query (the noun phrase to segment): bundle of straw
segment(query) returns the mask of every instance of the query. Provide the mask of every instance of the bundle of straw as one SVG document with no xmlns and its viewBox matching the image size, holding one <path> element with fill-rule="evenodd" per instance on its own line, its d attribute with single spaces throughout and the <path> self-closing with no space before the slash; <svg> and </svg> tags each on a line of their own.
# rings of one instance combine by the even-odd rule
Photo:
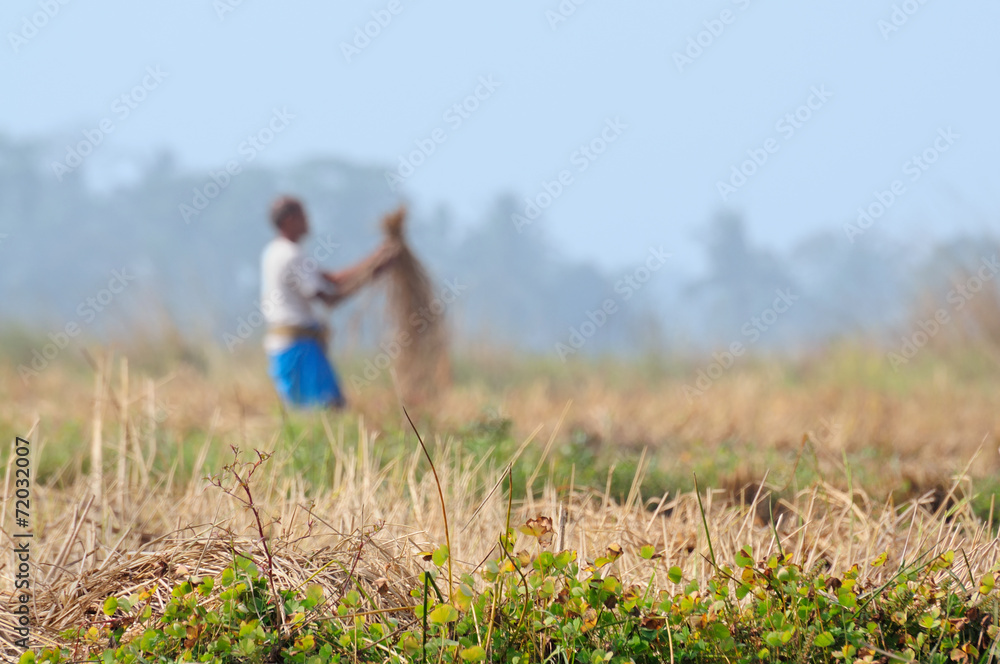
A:
<svg viewBox="0 0 1000 664">
<path fill-rule="evenodd" d="M 434 289 L 429 274 L 407 244 L 404 233 L 406 207 L 401 207 L 383 218 L 382 227 L 388 241 L 399 250 L 386 270 L 388 316 L 395 330 L 395 337 L 402 347 L 395 361 L 396 379 L 405 405 L 418 405 L 450 385 L 450 363 L 448 353 L 448 335 L 443 311 L 433 312 Z"/>
</svg>

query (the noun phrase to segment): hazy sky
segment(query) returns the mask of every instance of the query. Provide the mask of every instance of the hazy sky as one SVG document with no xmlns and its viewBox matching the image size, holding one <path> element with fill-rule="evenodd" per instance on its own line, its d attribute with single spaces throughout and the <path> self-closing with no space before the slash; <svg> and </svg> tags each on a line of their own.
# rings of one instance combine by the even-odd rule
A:
<svg viewBox="0 0 1000 664">
<path fill-rule="evenodd" d="M 276 108 L 295 117 L 258 155 L 259 163 L 281 164 L 308 156 L 333 155 L 393 168 L 422 141 L 444 139 L 405 182 L 404 191 L 422 209 L 445 203 L 465 218 L 477 219 L 501 190 L 535 198 L 563 172 L 562 191 L 537 223 L 570 256 L 592 258 L 609 267 L 640 261 L 651 245 L 665 245 L 684 264 L 693 261 L 698 227 L 725 204 L 745 213 L 754 240 L 783 250 L 808 233 L 830 228 L 847 243 L 842 227 L 898 180 L 903 187 L 875 230 L 913 241 L 954 228 L 999 230 L 1000 139 L 997 122 L 1000 4 L 990 1 L 892 0 L 652 2 L 562 1 L 575 12 L 556 24 L 560 0 L 511 0 L 501 3 L 395 0 L 332 4 L 311 0 L 173 0 L 155 4 L 121 0 L 6 0 L 2 10 L 0 131 L 19 139 L 64 132 L 68 144 L 107 118 L 114 128 L 89 163 L 108 165 L 123 156 L 170 148 L 184 168 L 200 174 L 241 156 L 241 143 L 268 126 Z M 767 161 L 723 202 L 718 185 L 753 154 Z M 379 16 L 385 24 L 364 47 L 345 54 L 344 47 Z M 577 151 L 603 134 L 612 141 L 592 160 Z M 145 80 L 148 90 L 139 90 L 126 117 L 121 100 Z M 907 161 L 927 150 L 937 160 L 923 168 Z M 802 121 L 778 123 L 798 109 Z M 157 68 L 167 76 L 158 82 L 146 73 Z"/>
</svg>

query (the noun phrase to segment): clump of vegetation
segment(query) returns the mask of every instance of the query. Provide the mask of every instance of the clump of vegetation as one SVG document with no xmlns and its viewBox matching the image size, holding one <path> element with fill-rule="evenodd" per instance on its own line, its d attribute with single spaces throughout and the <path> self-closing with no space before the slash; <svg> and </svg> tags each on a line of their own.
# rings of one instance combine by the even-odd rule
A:
<svg viewBox="0 0 1000 664">
<path fill-rule="evenodd" d="M 142 588 L 126 596 L 107 596 L 101 608 L 105 618 L 63 632 L 65 646 L 24 653 L 18 664 L 66 664 L 83 660 L 125 664 L 167 662 L 324 664 L 346 662 L 530 663 L 761 662 L 988 662 L 996 655 L 1000 607 L 1000 563 L 976 580 L 964 549 L 956 566 L 956 551 L 918 555 L 877 584 L 862 578 L 858 564 L 838 576 L 819 564 L 807 570 L 781 549 L 763 558 L 744 545 L 729 562 L 717 562 L 703 505 L 698 501 L 707 539 L 710 574 L 703 579 L 687 578 L 678 565 L 666 569 L 666 587 L 657 587 L 656 567 L 668 563 L 652 544 L 633 552 L 653 570 L 646 584 L 624 582 L 620 567 L 625 550 L 615 543 L 590 560 L 569 549 L 551 550 L 558 526 L 547 516 L 529 519 L 518 528 L 533 550 L 517 549 L 518 531 L 510 527 L 510 501 L 506 527 L 484 560 L 456 578 L 449 543 L 422 554 L 425 565 L 409 588 L 390 589 L 388 578 L 371 579 L 355 573 L 364 541 L 336 594 L 311 581 L 323 572 L 325 564 L 294 586 L 284 585 L 251 484 L 268 457 L 258 451 L 256 460 L 242 463 L 234 446 L 234 459 L 212 483 L 238 501 L 253 519 L 259 538 L 248 552 L 231 548 L 231 562 L 218 575 L 188 576 L 173 587 L 168 601 L 153 611 L 154 588 Z M 390 592 L 409 598 L 409 604 L 388 607 L 377 598 Z M 887 552 L 866 563 L 874 569 L 887 565 Z"/>
<path fill-rule="evenodd" d="M 428 553 L 430 565 L 409 593 L 414 604 L 397 610 L 380 610 L 372 597 L 385 589 L 360 583 L 340 597 L 329 597 L 319 585 L 274 590 L 251 555 L 234 552 L 232 564 L 218 576 L 192 577 L 175 586 L 164 611 L 151 612 L 149 590 L 104 601 L 105 620 L 64 633 L 71 646 L 24 653 L 19 664 L 62 664 L 83 659 L 107 663 L 170 662 L 279 662 L 303 664 L 338 662 L 558 662 L 595 664 L 625 662 L 986 662 L 996 655 L 1000 600 L 997 567 L 980 579 L 963 578 L 955 568 L 955 552 L 903 565 L 890 581 L 874 588 L 858 582 L 858 567 L 838 576 L 800 568 L 787 553 L 760 559 L 747 547 L 731 562 L 714 566 L 715 574 L 706 581 L 688 580 L 677 567 L 669 569 L 670 589 L 624 584 L 614 570 L 623 549 L 614 545 L 596 559 L 581 561 L 575 551 L 549 551 L 540 546 L 552 533 L 546 518 L 529 521 L 521 530 L 540 538 L 536 552 L 515 551 L 513 530 L 499 538 L 496 558 L 484 562 L 475 574 L 464 574 L 450 589 L 446 584 L 447 546 Z M 658 554 L 650 546 L 640 552 L 643 559 L 655 560 Z M 884 554 L 867 564 L 884 565 Z"/>
</svg>

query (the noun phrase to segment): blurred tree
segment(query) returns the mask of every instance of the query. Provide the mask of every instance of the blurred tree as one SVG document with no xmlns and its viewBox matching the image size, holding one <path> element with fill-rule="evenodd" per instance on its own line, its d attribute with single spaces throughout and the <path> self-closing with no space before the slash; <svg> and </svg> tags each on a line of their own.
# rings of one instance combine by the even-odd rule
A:
<svg viewBox="0 0 1000 664">
<path fill-rule="evenodd" d="M 704 278 L 693 282 L 685 291 L 690 304 L 704 312 L 703 325 L 713 343 L 724 343 L 738 340 L 742 326 L 772 304 L 779 289 L 797 290 L 794 279 L 786 267 L 770 254 L 750 246 L 742 217 L 731 211 L 722 211 L 712 219 L 703 237 L 708 261 L 708 275 Z M 772 343 L 777 341 L 776 335 L 768 335 Z"/>
</svg>

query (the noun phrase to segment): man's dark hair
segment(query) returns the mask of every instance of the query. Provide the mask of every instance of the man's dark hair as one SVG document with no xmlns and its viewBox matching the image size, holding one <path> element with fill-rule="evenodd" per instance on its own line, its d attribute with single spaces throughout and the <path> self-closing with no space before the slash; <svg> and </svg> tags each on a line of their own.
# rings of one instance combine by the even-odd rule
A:
<svg viewBox="0 0 1000 664">
<path fill-rule="evenodd" d="M 279 197 L 272 203 L 270 213 L 270 218 L 275 227 L 280 228 L 285 219 L 295 214 L 299 214 L 304 215 L 304 209 L 300 200 L 292 196 L 284 195 Z"/>
</svg>

